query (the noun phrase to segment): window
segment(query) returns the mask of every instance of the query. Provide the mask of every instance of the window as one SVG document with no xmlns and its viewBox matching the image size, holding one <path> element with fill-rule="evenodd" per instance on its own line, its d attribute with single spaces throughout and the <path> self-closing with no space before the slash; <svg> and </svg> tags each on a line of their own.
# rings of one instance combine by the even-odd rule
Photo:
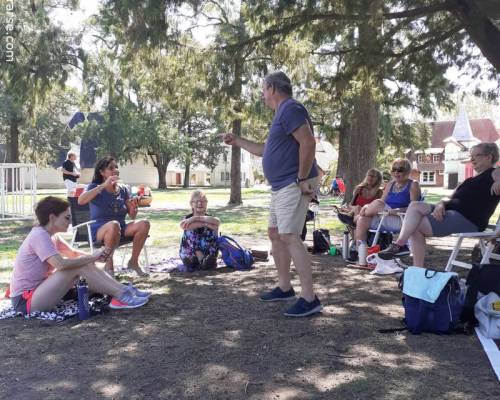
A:
<svg viewBox="0 0 500 400">
<path fill-rule="evenodd" d="M 440 155 L 438 154 L 434 154 L 433 157 L 433 162 L 435 163 L 439 163 L 440 161 Z"/>
<path fill-rule="evenodd" d="M 227 162 L 227 153 L 224 153 L 223 156 L 223 161 L 226 162 Z"/>
<path fill-rule="evenodd" d="M 223 170 L 221 173 L 221 181 L 225 181 L 225 174 Z"/>
<path fill-rule="evenodd" d="M 422 172 L 421 179 L 421 183 L 432 184 L 436 183 L 435 182 L 435 172 Z"/>
<path fill-rule="evenodd" d="M 226 172 L 226 181 L 229 181 L 230 179 L 230 173 L 228 172 Z"/>
<path fill-rule="evenodd" d="M 245 161 L 245 155 L 242 151 L 241 156 L 241 163 L 244 163 Z"/>
<path fill-rule="evenodd" d="M 418 154 L 417 157 L 417 162 L 421 163 L 424 162 L 425 162 L 425 154 Z"/>
</svg>

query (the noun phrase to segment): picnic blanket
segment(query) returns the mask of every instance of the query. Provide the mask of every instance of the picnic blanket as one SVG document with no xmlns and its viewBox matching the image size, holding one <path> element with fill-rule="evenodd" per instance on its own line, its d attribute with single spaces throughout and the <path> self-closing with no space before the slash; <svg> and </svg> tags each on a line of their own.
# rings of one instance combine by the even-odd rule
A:
<svg viewBox="0 0 500 400">
<path fill-rule="evenodd" d="M 34 318 L 40 320 L 59 322 L 63 321 L 78 315 L 78 303 L 74 300 L 67 300 L 60 302 L 51 312 L 34 312 L 24 316 L 14 310 L 9 299 L 0 301 L 0 320 L 12 318 L 19 316 L 28 319 Z M 89 300 L 91 315 L 95 315 L 100 314 L 108 310 L 107 304 L 109 303 L 107 296 L 97 296 Z"/>
</svg>

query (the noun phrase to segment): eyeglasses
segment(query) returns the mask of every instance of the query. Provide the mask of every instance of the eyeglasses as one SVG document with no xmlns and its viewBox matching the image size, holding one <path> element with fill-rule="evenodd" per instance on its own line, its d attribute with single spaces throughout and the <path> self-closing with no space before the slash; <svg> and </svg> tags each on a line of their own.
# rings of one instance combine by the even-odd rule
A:
<svg viewBox="0 0 500 400">
<path fill-rule="evenodd" d="M 108 166 L 107 169 L 112 170 L 118 169 L 118 166 Z"/>
<path fill-rule="evenodd" d="M 406 169 L 404 167 L 401 167 L 397 168 L 392 168 L 392 172 L 397 172 L 402 173 L 406 172 Z"/>
<path fill-rule="evenodd" d="M 192 203 L 194 204 L 198 203 L 205 204 L 207 203 L 207 200 L 197 199 L 199 200 L 193 200 Z"/>
<path fill-rule="evenodd" d="M 478 153 L 476 154 L 470 154 L 470 158 L 473 159 L 477 157 L 483 156 L 487 156 L 490 154 Z"/>
</svg>

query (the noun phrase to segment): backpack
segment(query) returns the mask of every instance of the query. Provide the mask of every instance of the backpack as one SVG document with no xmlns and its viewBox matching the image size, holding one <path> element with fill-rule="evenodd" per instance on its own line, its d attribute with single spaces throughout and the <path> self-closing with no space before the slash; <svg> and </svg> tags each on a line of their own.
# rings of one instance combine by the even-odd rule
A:
<svg viewBox="0 0 500 400">
<path fill-rule="evenodd" d="M 313 232 L 313 252 L 316 253 L 323 253 L 329 251 L 331 243 L 330 238 L 329 230 L 325 229 L 318 229 L 314 231 Z"/>
<path fill-rule="evenodd" d="M 404 322 L 408 330 L 415 335 L 424 332 L 443 334 L 453 333 L 458 325 L 463 304 L 461 297 L 461 291 L 458 277 L 456 273 L 446 272 L 438 272 L 433 270 L 416 267 L 409 267 L 404 273 L 401 278 L 400 285 L 403 289 L 403 298 L 402 300 L 405 312 Z"/>
<path fill-rule="evenodd" d="M 474 315 L 474 307 L 478 299 L 478 293 L 486 294 L 493 292 L 500 296 L 500 266 L 497 264 L 473 264 L 472 268 L 469 272 L 466 280 L 467 290 L 465 298 L 465 303 L 460 318 L 462 322 L 472 324 L 473 326 L 477 325 L 477 321 Z"/>
<path fill-rule="evenodd" d="M 239 270 L 246 270 L 250 269 L 254 262 L 252 254 L 249 250 L 239 245 L 235 240 L 228 236 L 219 236 L 217 239 L 217 243 L 218 247 L 221 252 L 223 260 L 226 266 L 232 268 Z"/>
</svg>

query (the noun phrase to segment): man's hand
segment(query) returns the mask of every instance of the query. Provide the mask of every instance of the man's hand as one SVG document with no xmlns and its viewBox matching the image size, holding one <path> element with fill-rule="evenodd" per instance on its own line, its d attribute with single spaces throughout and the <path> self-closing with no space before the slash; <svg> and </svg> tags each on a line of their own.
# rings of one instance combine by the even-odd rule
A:
<svg viewBox="0 0 500 400">
<path fill-rule="evenodd" d="M 314 191 L 312 185 L 307 181 L 303 181 L 298 184 L 303 195 L 308 195 L 312 198 L 314 194 Z"/>
<path fill-rule="evenodd" d="M 442 222 L 445 216 L 446 209 L 443 203 L 438 203 L 431 214 L 438 222 Z"/>
<path fill-rule="evenodd" d="M 238 142 L 238 138 L 232 133 L 223 133 L 220 135 L 225 144 L 233 146 L 239 146 Z"/>
</svg>

